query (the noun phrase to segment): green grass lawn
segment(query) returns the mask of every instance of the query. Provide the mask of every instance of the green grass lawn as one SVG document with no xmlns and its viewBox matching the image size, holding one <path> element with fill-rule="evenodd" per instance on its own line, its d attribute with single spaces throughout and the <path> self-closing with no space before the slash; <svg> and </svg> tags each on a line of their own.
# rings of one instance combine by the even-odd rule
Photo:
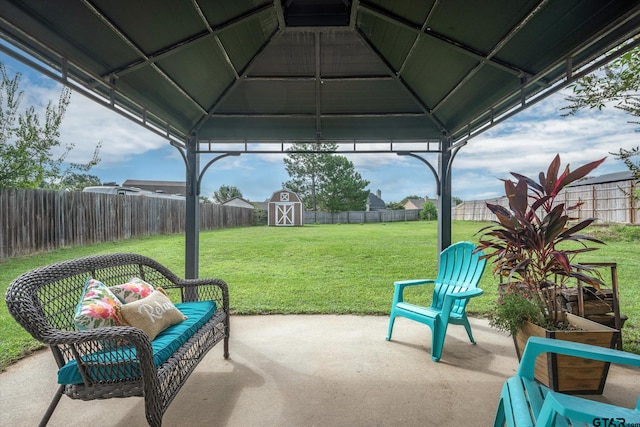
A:
<svg viewBox="0 0 640 427">
<path fill-rule="evenodd" d="M 385 315 L 389 313 L 394 280 L 435 277 L 437 261 L 437 227 L 435 222 L 407 222 L 348 225 L 306 225 L 302 227 L 248 227 L 202 232 L 200 236 L 200 277 L 220 277 L 229 283 L 231 308 L 235 314 L 303 313 L 362 314 Z M 26 270 L 57 261 L 93 254 L 116 252 L 133 252 L 146 255 L 167 266 L 180 276 L 184 275 L 184 236 L 170 235 L 58 250 L 49 253 L 11 259 L 0 265 L 0 289 L 3 294 L 11 280 Z M 620 286 L 621 312 L 630 317 L 624 328 L 625 349 L 640 352 L 640 288 L 633 279 L 640 276 L 640 238 L 635 227 L 604 228 L 598 234 L 608 242 L 601 250 L 589 255 L 589 260 L 617 262 Z M 3 303 L 0 307 L 0 369 L 39 345 L 12 319 Z M 489 310 L 496 294 L 496 281 L 487 267 L 480 286 L 486 291 L 483 296 L 470 301 L 468 313 L 482 316 Z M 453 222 L 452 241 L 477 240 L 476 231 L 486 224 L 472 222 Z M 428 303 L 429 292 L 412 290 L 409 299 Z"/>
</svg>

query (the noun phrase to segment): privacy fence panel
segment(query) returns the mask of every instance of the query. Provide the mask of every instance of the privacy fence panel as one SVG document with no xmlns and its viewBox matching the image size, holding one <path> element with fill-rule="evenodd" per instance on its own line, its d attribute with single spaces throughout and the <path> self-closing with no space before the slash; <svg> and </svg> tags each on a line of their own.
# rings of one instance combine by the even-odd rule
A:
<svg viewBox="0 0 640 427">
<path fill-rule="evenodd" d="M 304 211 L 304 224 L 310 224 L 316 223 L 319 224 L 348 224 L 369 223 L 390 222 L 413 221 L 419 220 L 420 210 L 414 209 L 410 210 L 395 210 L 373 211 L 352 211 L 332 213 L 328 212 L 324 212 Z"/>
<path fill-rule="evenodd" d="M 577 212 L 577 216 L 582 220 L 589 218 L 597 218 L 599 224 L 638 224 L 637 204 L 633 197 L 635 190 L 634 180 L 621 181 L 568 187 L 557 197 L 556 201 L 561 201 L 571 205 L 580 201 L 584 203 Z M 486 207 L 487 202 L 508 207 L 508 200 L 505 197 L 498 199 L 471 201 L 466 201 L 455 207 L 452 217 L 457 220 L 492 221 L 496 218 Z"/>
<path fill-rule="evenodd" d="M 92 193 L 22 189 L 0 189 L 0 261 L 15 256 L 50 250 L 62 247 L 121 240 L 151 235 L 183 233 L 185 229 L 185 202 L 180 200 Z M 254 225 L 254 211 L 250 209 L 210 204 L 200 204 L 200 218 L 201 230 Z"/>
</svg>

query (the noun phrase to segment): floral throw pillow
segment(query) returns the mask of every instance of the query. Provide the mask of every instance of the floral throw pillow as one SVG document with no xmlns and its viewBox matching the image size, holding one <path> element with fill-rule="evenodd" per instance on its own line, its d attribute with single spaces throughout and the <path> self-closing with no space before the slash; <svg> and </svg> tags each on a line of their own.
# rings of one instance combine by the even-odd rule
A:
<svg viewBox="0 0 640 427">
<path fill-rule="evenodd" d="M 154 291 L 154 287 L 140 278 L 136 277 L 132 278 L 126 283 L 119 285 L 108 287 L 122 303 L 130 303 L 139 300 L 148 296 Z"/>
<path fill-rule="evenodd" d="M 74 323 L 79 330 L 85 330 L 108 326 L 115 326 L 119 325 L 116 316 L 116 308 L 122 304 L 115 295 L 101 282 L 90 277 L 85 283 L 84 290 L 80 301 L 76 308 L 74 319 Z"/>
</svg>

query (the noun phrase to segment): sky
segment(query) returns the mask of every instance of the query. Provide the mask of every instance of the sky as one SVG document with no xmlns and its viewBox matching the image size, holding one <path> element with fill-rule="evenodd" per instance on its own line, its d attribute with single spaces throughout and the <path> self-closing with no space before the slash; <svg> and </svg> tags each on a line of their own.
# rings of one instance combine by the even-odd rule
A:
<svg viewBox="0 0 640 427">
<path fill-rule="evenodd" d="M 533 177 L 546 168 L 556 154 L 560 154 L 563 167 L 568 163 L 572 170 L 587 162 L 606 157 L 605 161 L 591 176 L 623 171 L 627 168 L 610 153 L 640 145 L 638 126 L 629 123 L 629 115 L 612 107 L 601 110 L 584 110 L 573 116 L 564 117 L 561 108 L 567 105 L 565 98 L 570 92 L 564 91 L 555 94 L 470 140 L 455 156 L 452 171 L 452 195 L 463 200 L 481 200 L 501 197 L 504 188 L 501 179 L 509 178 L 512 171 Z M 103 144 L 99 154 L 101 162 L 88 173 L 99 177 L 103 183 L 110 182 L 121 184 L 127 179 L 185 181 L 184 163 L 178 151 L 163 138 L 78 93 L 73 93 L 60 129 L 62 143 L 76 146 L 67 158 L 69 162 L 85 163 L 91 159 L 96 145 Z M 289 179 L 285 169 L 282 154 L 249 154 L 219 160 L 207 170 L 202 185 L 202 195 L 209 198 L 223 185 L 238 187 L 245 199 L 252 201 L 265 201 Z M 405 196 L 436 197 L 436 185 L 431 170 L 417 159 L 391 154 L 345 154 L 364 179 L 370 181 L 369 190 L 374 193 L 379 190 L 385 203 L 401 201 Z M 63 86 L 0 52 L 0 60 L 11 74 L 18 72 L 22 73 L 21 88 L 24 92 L 23 107 L 33 105 L 37 111 L 43 111 L 49 101 L 57 102 Z M 422 155 L 437 168 L 437 154 Z M 212 157 L 201 155 L 201 167 Z"/>
</svg>

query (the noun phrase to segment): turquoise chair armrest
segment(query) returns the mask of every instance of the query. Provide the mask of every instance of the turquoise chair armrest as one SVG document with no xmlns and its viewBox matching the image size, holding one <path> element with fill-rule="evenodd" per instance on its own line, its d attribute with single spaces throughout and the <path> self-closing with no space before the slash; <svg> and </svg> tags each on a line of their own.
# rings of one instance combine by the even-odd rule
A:
<svg viewBox="0 0 640 427">
<path fill-rule="evenodd" d="M 445 295 L 442 307 L 442 323 L 448 323 L 451 311 L 454 305 L 457 300 L 465 299 L 469 299 L 483 294 L 483 290 L 478 288 L 474 288 L 465 291 L 457 292 Z"/>
<path fill-rule="evenodd" d="M 435 284 L 435 280 L 433 279 L 415 279 L 413 280 L 408 280 L 398 281 L 394 282 L 394 286 L 399 286 L 402 288 L 409 286 L 421 285 L 428 284 Z"/>
<path fill-rule="evenodd" d="M 394 282 L 394 292 L 393 305 L 403 301 L 403 293 L 405 288 L 409 286 L 423 285 L 428 284 L 435 284 L 435 280 L 431 279 L 416 279 L 410 280 L 398 281 Z"/>
<path fill-rule="evenodd" d="M 553 426 L 556 414 L 570 419 L 574 422 L 579 421 L 583 422 L 588 425 L 596 425 L 597 419 L 604 425 L 605 420 L 614 420 L 616 424 L 605 424 L 608 425 L 620 425 L 621 420 L 624 420 L 624 425 L 640 422 L 640 412 L 633 409 L 621 407 L 555 392 L 549 390 L 546 395 L 538 417 L 535 424 L 542 426 Z"/>
<path fill-rule="evenodd" d="M 473 288 L 475 289 L 470 289 L 465 291 L 452 293 L 445 296 L 445 298 L 460 299 L 466 299 L 482 295 L 483 294 L 483 290 L 478 288 Z"/>
<path fill-rule="evenodd" d="M 566 355 L 619 364 L 640 367 L 640 355 L 630 353 L 618 350 L 585 344 L 566 341 L 562 340 L 538 337 L 531 337 L 528 341 L 520 363 L 517 375 L 533 380 L 535 364 L 535 360 L 539 354 L 547 352 Z"/>
</svg>

